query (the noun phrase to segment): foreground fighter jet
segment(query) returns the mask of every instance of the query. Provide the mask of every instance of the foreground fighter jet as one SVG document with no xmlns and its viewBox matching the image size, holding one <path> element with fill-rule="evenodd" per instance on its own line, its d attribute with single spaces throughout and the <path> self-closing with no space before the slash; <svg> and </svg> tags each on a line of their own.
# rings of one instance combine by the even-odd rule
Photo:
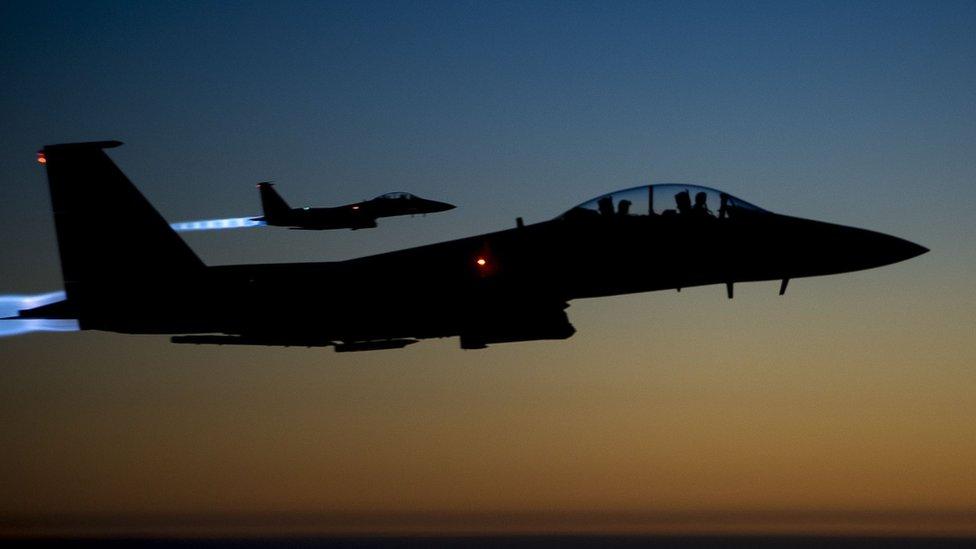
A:
<svg viewBox="0 0 976 549">
<path fill-rule="evenodd" d="M 46 146 L 39 154 L 46 164 L 66 293 L 65 300 L 20 311 L 18 319 L 77 319 L 81 329 L 148 334 L 171 334 L 174 343 L 303 346 L 333 346 L 339 352 L 403 347 L 424 338 L 459 336 L 463 349 L 482 348 L 492 343 L 569 338 L 574 332 L 565 310 L 572 299 L 725 283 L 730 298 L 734 282 L 779 280 L 782 294 L 789 279 L 854 271 L 895 263 L 927 252 L 926 248 L 901 239 L 871 231 L 771 213 L 725 193 L 702 187 L 672 184 L 637 187 L 592 199 L 549 221 L 441 243 L 339 262 L 206 266 L 169 226 L 102 150 L 122 143 L 111 141 Z"/>
<path fill-rule="evenodd" d="M 264 222 L 268 225 L 311 230 L 376 228 L 376 218 L 441 212 L 456 208 L 450 204 L 421 198 L 409 193 L 401 192 L 388 193 L 369 200 L 337 207 L 315 208 L 291 208 L 275 190 L 271 182 L 263 182 L 258 184 L 264 215 L 253 220 Z"/>
</svg>

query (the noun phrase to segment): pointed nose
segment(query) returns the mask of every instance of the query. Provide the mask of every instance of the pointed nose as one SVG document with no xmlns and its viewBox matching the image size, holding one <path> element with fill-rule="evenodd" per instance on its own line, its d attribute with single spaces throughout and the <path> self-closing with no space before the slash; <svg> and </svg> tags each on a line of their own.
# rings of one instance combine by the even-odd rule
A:
<svg viewBox="0 0 976 549">
<path fill-rule="evenodd" d="M 793 277 L 843 273 L 884 266 L 910 259 L 928 252 L 927 248 L 904 239 L 865 229 L 810 220 L 783 218 L 785 222 L 772 237 L 781 251 L 779 255 L 787 266 L 786 272 L 796 273 Z"/>
<path fill-rule="evenodd" d="M 882 265 L 891 264 L 913 258 L 928 252 L 928 248 L 900 238 L 881 234 L 875 234 L 873 240 L 873 247 L 875 247 L 875 255 Z"/>
<path fill-rule="evenodd" d="M 457 207 L 448 203 L 436 201 L 432 201 L 433 203 L 434 211 L 439 212 L 451 210 Z"/>
<path fill-rule="evenodd" d="M 858 229 L 855 233 L 850 233 L 847 244 L 848 253 L 858 258 L 864 268 L 878 267 L 904 261 L 921 255 L 929 251 L 927 248 L 904 239 L 876 232 Z"/>
</svg>

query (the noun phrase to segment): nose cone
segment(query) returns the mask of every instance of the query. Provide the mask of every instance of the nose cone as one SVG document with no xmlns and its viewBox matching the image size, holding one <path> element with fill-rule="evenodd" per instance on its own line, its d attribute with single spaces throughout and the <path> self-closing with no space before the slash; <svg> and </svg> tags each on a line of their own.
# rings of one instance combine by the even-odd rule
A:
<svg viewBox="0 0 976 549">
<path fill-rule="evenodd" d="M 916 257 L 929 251 L 927 248 L 906 240 L 896 237 L 879 233 L 870 232 L 862 237 L 865 257 L 873 266 L 888 265 Z"/>
<path fill-rule="evenodd" d="M 895 259 L 891 262 L 897 262 L 913 258 L 928 252 L 930 250 L 925 247 L 906 240 L 894 237 L 890 237 L 897 241 L 889 246 L 891 246 L 890 253 Z"/>
<path fill-rule="evenodd" d="M 916 257 L 929 251 L 927 248 L 904 239 L 876 232 L 859 229 L 849 229 L 839 245 L 840 255 L 846 257 L 856 269 L 866 269 L 888 265 Z"/>
<path fill-rule="evenodd" d="M 431 210 L 434 212 L 441 212 L 451 210 L 457 207 L 448 203 L 436 201 L 430 201 Z"/>
<path fill-rule="evenodd" d="M 779 257 L 790 258 L 788 272 L 795 272 L 799 276 L 834 274 L 881 267 L 916 257 L 929 251 L 925 247 L 900 238 L 864 229 L 809 220 L 792 219 L 783 224 L 775 235 L 783 252 Z"/>
</svg>

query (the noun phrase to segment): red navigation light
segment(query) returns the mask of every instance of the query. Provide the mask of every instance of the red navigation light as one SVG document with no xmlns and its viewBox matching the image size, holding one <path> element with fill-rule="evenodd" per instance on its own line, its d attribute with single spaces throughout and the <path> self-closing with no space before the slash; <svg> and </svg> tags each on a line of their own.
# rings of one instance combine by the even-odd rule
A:
<svg viewBox="0 0 976 549">
<path fill-rule="evenodd" d="M 478 257 L 475 262 L 479 267 L 484 267 L 488 264 L 487 260 L 483 257 Z"/>
<path fill-rule="evenodd" d="M 46 164 L 47 160 L 46 159 L 45 153 L 42 151 L 38 151 L 37 155 L 37 159 L 38 163 L 42 164 Z"/>
</svg>

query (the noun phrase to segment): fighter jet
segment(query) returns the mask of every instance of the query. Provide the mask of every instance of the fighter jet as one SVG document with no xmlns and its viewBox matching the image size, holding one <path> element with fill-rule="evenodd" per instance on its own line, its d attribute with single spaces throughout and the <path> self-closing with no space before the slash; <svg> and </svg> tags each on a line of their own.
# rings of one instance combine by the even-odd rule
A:
<svg viewBox="0 0 976 549">
<path fill-rule="evenodd" d="M 396 192 L 384 194 L 369 200 L 337 207 L 313 208 L 291 208 L 277 192 L 271 182 L 263 182 L 258 184 L 264 215 L 253 220 L 264 222 L 268 225 L 310 230 L 351 229 L 375 228 L 377 218 L 442 212 L 456 208 L 447 203 L 421 198 L 406 192 Z"/>
<path fill-rule="evenodd" d="M 39 154 L 46 165 L 64 281 L 65 299 L 18 312 L 21 319 L 77 319 L 80 329 L 135 334 L 169 334 L 173 343 L 332 347 L 338 352 L 401 348 L 425 338 L 459 337 L 461 348 L 476 349 L 503 342 L 568 339 L 575 331 L 565 312 L 571 300 L 724 283 L 730 299 L 735 282 L 777 280 L 781 295 L 791 279 L 849 272 L 891 264 L 926 253 L 926 248 L 899 238 L 861 229 L 772 213 L 722 191 L 686 184 L 654 184 L 606 194 L 583 203 L 550 220 L 456 240 L 337 262 L 206 266 L 102 150 L 122 143 L 110 141 L 46 146 Z"/>
</svg>

